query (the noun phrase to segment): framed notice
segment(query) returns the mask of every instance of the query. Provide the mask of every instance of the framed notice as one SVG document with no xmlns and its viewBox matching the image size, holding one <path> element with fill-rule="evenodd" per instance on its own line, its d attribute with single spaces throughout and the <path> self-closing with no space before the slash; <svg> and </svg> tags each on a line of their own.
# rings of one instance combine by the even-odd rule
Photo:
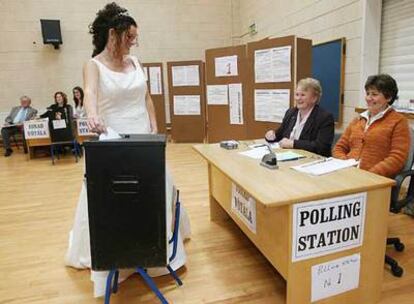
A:
<svg viewBox="0 0 414 304">
<path fill-rule="evenodd" d="M 356 194 L 297 204 L 293 205 L 292 254 L 292 262 L 308 259 L 333 253 L 361 246 L 363 241 L 366 203 L 367 192 Z"/>
</svg>

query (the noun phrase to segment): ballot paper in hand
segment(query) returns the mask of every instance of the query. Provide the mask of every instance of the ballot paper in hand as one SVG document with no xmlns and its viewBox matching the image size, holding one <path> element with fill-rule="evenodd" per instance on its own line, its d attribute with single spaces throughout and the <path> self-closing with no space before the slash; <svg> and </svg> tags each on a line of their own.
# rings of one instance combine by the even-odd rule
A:
<svg viewBox="0 0 414 304">
<path fill-rule="evenodd" d="M 99 140 L 107 140 L 123 138 L 117 132 L 110 127 L 107 127 L 107 132 L 105 133 L 101 133 L 99 137 Z"/>
<path fill-rule="evenodd" d="M 312 162 L 303 164 L 296 166 L 292 166 L 291 168 L 296 170 L 300 172 L 307 173 L 313 175 L 321 175 L 325 174 L 350 167 L 357 166 L 359 162 L 354 159 L 343 160 L 334 158 L 327 158 L 325 159 L 319 160 Z"/>
</svg>

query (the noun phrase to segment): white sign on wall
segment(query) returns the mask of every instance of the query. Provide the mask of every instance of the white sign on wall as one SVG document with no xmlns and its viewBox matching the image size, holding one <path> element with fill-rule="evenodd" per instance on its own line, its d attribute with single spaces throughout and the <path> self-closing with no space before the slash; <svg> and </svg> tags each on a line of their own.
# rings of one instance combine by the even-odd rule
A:
<svg viewBox="0 0 414 304">
<path fill-rule="evenodd" d="M 244 190 L 233 183 L 232 187 L 231 210 L 244 222 L 253 233 L 256 233 L 256 201 Z"/>
<path fill-rule="evenodd" d="M 49 132 L 48 119 L 40 119 L 38 120 L 33 120 L 25 121 L 24 124 L 24 128 L 25 138 L 27 139 L 48 138 L 49 138 Z"/>
<path fill-rule="evenodd" d="M 341 258 L 324 263 L 312 266 L 311 275 L 312 275 L 311 294 L 311 302 L 317 301 L 326 298 L 354 289 L 358 288 L 359 284 L 360 268 L 360 253 Z"/>
<path fill-rule="evenodd" d="M 361 246 L 363 241 L 366 201 L 366 193 L 360 193 L 351 195 L 297 204 L 293 205 L 293 224 L 292 247 L 292 261 L 298 261 L 325 255 Z"/>
<path fill-rule="evenodd" d="M 77 126 L 77 132 L 79 136 L 92 136 L 97 134 L 90 132 L 88 127 L 87 122 L 89 120 L 85 119 L 87 118 L 83 119 L 80 118 L 76 120 Z"/>
</svg>

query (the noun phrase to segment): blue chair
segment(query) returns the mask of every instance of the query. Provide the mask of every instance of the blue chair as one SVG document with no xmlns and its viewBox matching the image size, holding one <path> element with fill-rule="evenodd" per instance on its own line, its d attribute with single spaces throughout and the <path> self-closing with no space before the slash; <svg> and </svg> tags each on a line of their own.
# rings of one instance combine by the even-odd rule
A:
<svg viewBox="0 0 414 304">
<path fill-rule="evenodd" d="M 173 261 L 177 253 L 178 239 L 179 229 L 180 207 L 179 194 L 179 190 L 177 190 L 177 196 L 175 206 L 175 219 L 173 233 L 172 237 L 169 241 L 169 244 L 173 243 L 173 248 L 171 256 L 169 258 L 169 262 Z M 105 304 L 110 304 L 110 297 L 112 293 L 116 293 L 118 291 L 118 287 L 119 269 L 112 269 L 109 273 L 107 278 L 105 296 Z M 137 267 L 136 272 L 144 279 L 147 284 L 156 295 L 163 304 L 168 304 L 168 302 L 163 295 L 156 285 L 152 278 L 148 275 L 145 269 L 141 267 Z M 184 285 L 180 279 L 169 264 L 166 267 L 171 275 L 175 280 L 179 286 Z"/>
</svg>

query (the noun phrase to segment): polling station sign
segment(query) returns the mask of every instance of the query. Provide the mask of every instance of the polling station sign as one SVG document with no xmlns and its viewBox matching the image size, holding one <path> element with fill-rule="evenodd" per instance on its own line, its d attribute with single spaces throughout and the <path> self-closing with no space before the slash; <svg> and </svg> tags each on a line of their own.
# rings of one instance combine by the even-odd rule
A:
<svg viewBox="0 0 414 304">
<path fill-rule="evenodd" d="M 364 228 L 367 193 L 356 194 L 314 201 L 296 204 L 293 207 L 292 252 L 292 260 L 293 262 L 325 255 L 357 247 L 362 245 Z"/>
<path fill-rule="evenodd" d="M 24 124 L 24 128 L 25 138 L 28 139 L 32 139 L 49 138 L 49 130 L 48 119 L 40 119 L 38 120 L 33 120 L 25 121 Z"/>
</svg>

